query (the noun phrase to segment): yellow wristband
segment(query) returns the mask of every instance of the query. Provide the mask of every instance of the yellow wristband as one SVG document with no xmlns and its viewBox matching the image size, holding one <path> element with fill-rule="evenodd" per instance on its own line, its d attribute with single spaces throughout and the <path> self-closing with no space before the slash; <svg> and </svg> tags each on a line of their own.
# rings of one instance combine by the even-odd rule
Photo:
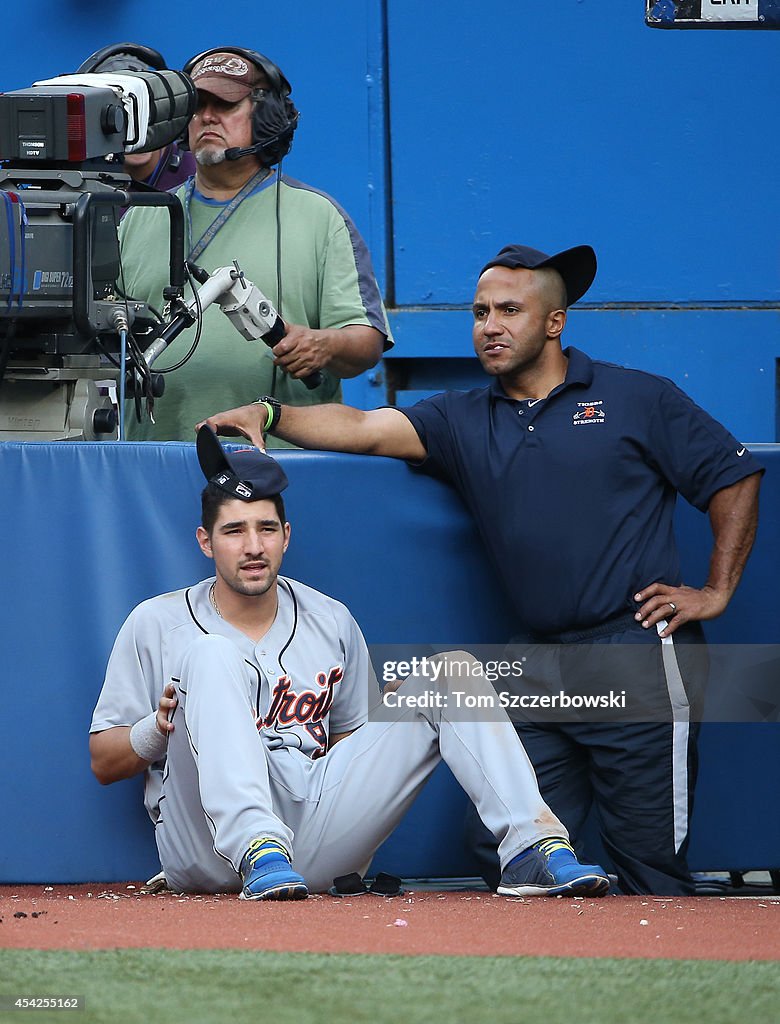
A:
<svg viewBox="0 0 780 1024">
<path fill-rule="evenodd" d="M 263 433 L 272 432 L 279 422 L 281 415 L 281 405 L 277 399 L 271 396 L 260 396 L 254 404 L 259 404 L 264 406 L 266 410 L 266 421 L 263 429 Z"/>
<path fill-rule="evenodd" d="M 274 417 L 274 408 L 267 402 L 260 403 L 265 407 L 267 415 L 265 424 L 263 428 L 263 434 L 267 433 L 273 423 Z"/>
</svg>

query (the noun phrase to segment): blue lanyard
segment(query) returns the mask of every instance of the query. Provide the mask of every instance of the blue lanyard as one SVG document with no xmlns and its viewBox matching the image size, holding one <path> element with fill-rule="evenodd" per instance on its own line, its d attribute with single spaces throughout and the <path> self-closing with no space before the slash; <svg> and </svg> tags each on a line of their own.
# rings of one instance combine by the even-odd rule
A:
<svg viewBox="0 0 780 1024">
<path fill-rule="evenodd" d="M 260 168 L 231 200 L 229 204 L 223 207 L 198 241 L 192 246 L 192 229 L 191 202 L 194 191 L 195 183 L 195 177 L 189 178 L 186 183 L 183 203 L 186 223 L 187 238 L 186 243 L 189 249 L 187 260 L 191 262 L 196 261 L 221 228 L 233 214 L 247 196 L 262 182 L 269 178 L 271 173 L 267 168 Z"/>
<path fill-rule="evenodd" d="M 172 153 L 173 146 L 170 143 L 163 151 L 153 171 L 146 180 L 146 184 L 151 187 L 155 187 L 157 182 L 161 176 L 167 165 Z"/>
<path fill-rule="evenodd" d="M 10 275 L 7 311 L 11 310 L 15 295 L 18 289 L 18 308 L 22 308 L 25 283 L 25 242 L 24 227 L 27 222 L 26 211 L 23 203 L 16 193 L 2 191 L 2 195 L 5 203 L 8 234 L 9 238 Z M 19 209 L 19 266 L 17 266 L 16 245 L 16 221 L 15 212 Z"/>
</svg>

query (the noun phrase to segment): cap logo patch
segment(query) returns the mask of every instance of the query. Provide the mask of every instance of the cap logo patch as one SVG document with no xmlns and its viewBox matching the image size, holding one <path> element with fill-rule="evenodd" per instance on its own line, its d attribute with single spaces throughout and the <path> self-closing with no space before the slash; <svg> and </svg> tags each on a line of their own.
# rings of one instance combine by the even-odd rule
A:
<svg viewBox="0 0 780 1024">
<path fill-rule="evenodd" d="M 603 401 L 599 400 L 590 402 L 577 402 L 577 410 L 573 415 L 572 425 L 604 424 L 606 418 L 606 413 L 603 407 Z"/>
<path fill-rule="evenodd" d="M 288 486 L 288 479 L 282 467 L 265 453 L 255 449 L 246 449 L 231 454 L 225 451 L 215 433 L 210 427 L 204 426 L 198 432 L 196 445 L 199 464 L 208 482 L 231 495 L 245 501 L 256 501 L 278 495 Z"/>
<path fill-rule="evenodd" d="M 238 56 L 232 56 L 226 59 L 224 56 L 214 55 L 205 58 L 201 66 L 192 77 L 197 78 L 207 73 L 214 74 L 224 74 L 237 77 L 245 75 L 249 70 L 249 66 L 243 59 Z"/>
</svg>

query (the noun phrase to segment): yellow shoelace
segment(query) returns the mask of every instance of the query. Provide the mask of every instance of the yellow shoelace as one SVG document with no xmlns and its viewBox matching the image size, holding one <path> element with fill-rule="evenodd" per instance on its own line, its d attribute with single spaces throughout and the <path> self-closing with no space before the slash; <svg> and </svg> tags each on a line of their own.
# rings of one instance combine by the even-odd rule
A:
<svg viewBox="0 0 780 1024">
<path fill-rule="evenodd" d="M 252 866 L 255 866 L 259 860 L 269 855 L 280 855 L 289 861 L 289 856 L 286 850 L 278 840 L 267 838 L 260 838 L 253 841 L 250 845 L 246 855 L 247 859 Z"/>
<path fill-rule="evenodd" d="M 565 850 L 574 854 L 573 848 L 567 840 L 557 837 L 553 837 L 535 844 L 536 848 L 545 855 L 549 857 L 551 854 L 559 850 Z"/>
</svg>

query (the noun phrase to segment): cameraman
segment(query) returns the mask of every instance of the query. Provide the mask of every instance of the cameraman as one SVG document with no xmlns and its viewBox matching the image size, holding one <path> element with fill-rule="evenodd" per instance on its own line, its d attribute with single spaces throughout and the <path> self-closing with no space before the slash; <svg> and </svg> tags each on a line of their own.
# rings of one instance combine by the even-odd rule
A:
<svg viewBox="0 0 780 1024">
<path fill-rule="evenodd" d="M 196 173 L 176 192 L 185 210 L 185 257 L 210 273 L 237 260 L 245 274 L 276 306 L 288 329 L 285 337 L 272 349 L 244 340 L 215 304 L 205 312 L 199 346 L 167 379 L 165 394 L 155 402 L 155 423 L 129 418 L 127 437 L 145 440 L 190 440 L 192 425 L 215 409 L 236 406 L 267 394 L 293 406 L 342 401 L 340 378 L 356 376 L 376 364 L 392 341 L 367 247 L 347 213 L 328 196 L 275 170 L 290 148 L 298 117 L 288 80 L 274 63 L 253 50 L 219 47 L 192 58 L 183 69 L 194 79 L 199 104 L 189 126 L 189 144 L 197 163 Z M 162 310 L 168 271 L 168 213 L 160 208 L 133 208 L 123 221 L 120 233 L 125 293 Z M 160 369 L 182 360 L 194 335 L 194 327 L 154 367 Z M 310 391 L 301 379 L 320 371 L 322 381 Z"/>
</svg>

